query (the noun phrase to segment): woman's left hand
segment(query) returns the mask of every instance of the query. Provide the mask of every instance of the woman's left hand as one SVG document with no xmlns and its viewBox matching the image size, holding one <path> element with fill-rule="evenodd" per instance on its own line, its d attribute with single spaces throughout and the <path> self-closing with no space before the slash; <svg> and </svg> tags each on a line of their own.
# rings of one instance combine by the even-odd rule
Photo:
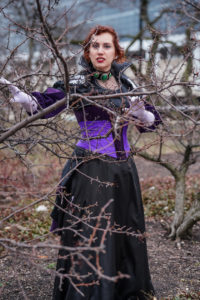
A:
<svg viewBox="0 0 200 300">
<path fill-rule="evenodd" d="M 149 126 L 153 125 L 154 121 L 155 121 L 155 117 L 153 113 L 145 109 L 145 105 L 143 99 L 142 99 L 138 97 L 130 97 L 130 107 L 131 108 L 127 109 L 127 115 L 129 116 L 133 116 L 135 117 L 143 123 L 144 123 L 145 126 Z"/>
</svg>

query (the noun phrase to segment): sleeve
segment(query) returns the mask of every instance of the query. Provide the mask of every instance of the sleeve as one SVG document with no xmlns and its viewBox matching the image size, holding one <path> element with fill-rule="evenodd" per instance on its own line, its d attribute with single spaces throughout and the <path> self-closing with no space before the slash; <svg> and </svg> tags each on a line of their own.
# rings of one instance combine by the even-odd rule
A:
<svg viewBox="0 0 200 300">
<path fill-rule="evenodd" d="M 65 89 L 64 82 L 62 81 L 58 81 L 52 86 L 54 87 L 48 87 L 46 91 L 42 93 L 38 92 L 33 92 L 32 94 L 36 99 L 38 103 L 38 109 L 33 113 L 37 113 L 39 110 L 44 109 L 52 105 L 58 101 L 64 98 L 66 94 Z M 81 75 L 77 75 L 73 77 L 71 77 L 69 82 L 70 88 L 70 92 L 71 94 L 78 93 L 84 93 L 87 91 L 85 79 L 85 76 Z M 53 117 L 62 111 L 66 108 L 66 104 L 58 108 L 47 114 L 43 117 L 44 119 Z M 71 99 L 70 101 L 70 105 L 72 105 L 75 99 Z"/>
<path fill-rule="evenodd" d="M 49 88 L 43 93 L 37 92 L 33 92 L 32 95 L 37 99 L 38 105 L 38 110 L 33 113 L 37 113 L 39 110 L 44 109 L 50 106 L 65 97 L 65 92 L 55 88 Z M 66 105 L 62 105 L 62 106 L 45 115 L 43 118 L 46 119 L 46 118 L 50 118 L 56 115 L 66 108 Z"/>
</svg>

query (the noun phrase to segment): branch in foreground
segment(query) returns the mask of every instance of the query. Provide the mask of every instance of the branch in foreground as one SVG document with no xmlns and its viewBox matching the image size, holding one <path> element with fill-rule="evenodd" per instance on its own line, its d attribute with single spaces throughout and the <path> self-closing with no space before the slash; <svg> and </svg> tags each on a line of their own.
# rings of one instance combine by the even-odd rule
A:
<svg viewBox="0 0 200 300">
<path fill-rule="evenodd" d="M 33 122 L 41 118 L 47 114 L 60 107 L 67 104 L 70 96 L 70 99 L 76 98 L 79 99 L 79 98 L 83 99 L 92 104 L 94 104 L 93 100 L 115 98 L 115 97 L 128 96 L 140 96 L 144 95 L 149 96 L 157 94 L 161 96 L 159 93 L 165 89 L 163 88 L 159 90 L 161 91 L 154 91 L 146 92 L 148 91 L 142 92 L 133 92 L 133 91 L 126 93 L 120 93 L 108 95 L 92 96 L 86 96 L 76 93 L 78 94 L 66 94 L 66 97 L 52 105 L 44 109 L 36 114 L 31 116 L 31 117 L 25 119 L 19 123 L 10 128 L 9 130 L 0 136 L 0 143 L 1 143 L 14 134 L 19 130 L 27 126 L 28 124 Z M 180 111 L 186 117 L 190 119 L 198 125 L 200 124 L 194 120 L 193 120 L 188 116 L 184 114 L 184 109 L 179 109 L 179 106 L 177 110 L 178 111 Z M 116 115 L 116 113 L 109 109 L 104 106 L 104 110 L 105 110 L 109 113 Z M 102 105 L 95 102 L 95 106 L 102 107 Z M 175 105 L 170 104 L 172 108 L 172 109 L 176 109 Z M 165 101 L 169 104 L 169 102 L 163 97 L 162 97 L 164 101 Z M 184 83 L 180 84 L 181 86 Z M 167 109 L 168 111 L 168 107 L 167 105 Z M 190 107 L 190 111 L 192 110 Z M 161 110 L 162 112 L 162 107 Z"/>
</svg>

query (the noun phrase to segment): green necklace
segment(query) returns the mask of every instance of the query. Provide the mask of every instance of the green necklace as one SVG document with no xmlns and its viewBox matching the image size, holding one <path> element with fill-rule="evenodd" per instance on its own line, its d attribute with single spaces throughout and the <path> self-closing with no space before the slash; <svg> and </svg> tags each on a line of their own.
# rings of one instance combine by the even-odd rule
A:
<svg viewBox="0 0 200 300">
<path fill-rule="evenodd" d="M 97 72 L 96 71 L 93 75 L 95 78 L 100 80 L 105 81 L 109 80 L 112 75 L 111 72 L 105 73 Z"/>
</svg>

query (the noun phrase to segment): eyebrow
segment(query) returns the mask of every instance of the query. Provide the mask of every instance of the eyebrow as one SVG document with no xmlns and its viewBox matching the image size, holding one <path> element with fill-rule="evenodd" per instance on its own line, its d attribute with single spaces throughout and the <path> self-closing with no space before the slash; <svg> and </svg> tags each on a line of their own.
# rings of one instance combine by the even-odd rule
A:
<svg viewBox="0 0 200 300">
<path fill-rule="evenodd" d="M 102 44 L 107 45 L 111 45 L 113 43 L 109 42 L 105 42 Z M 100 44 L 100 43 L 95 41 L 93 42 L 91 43 L 93 44 Z"/>
</svg>

